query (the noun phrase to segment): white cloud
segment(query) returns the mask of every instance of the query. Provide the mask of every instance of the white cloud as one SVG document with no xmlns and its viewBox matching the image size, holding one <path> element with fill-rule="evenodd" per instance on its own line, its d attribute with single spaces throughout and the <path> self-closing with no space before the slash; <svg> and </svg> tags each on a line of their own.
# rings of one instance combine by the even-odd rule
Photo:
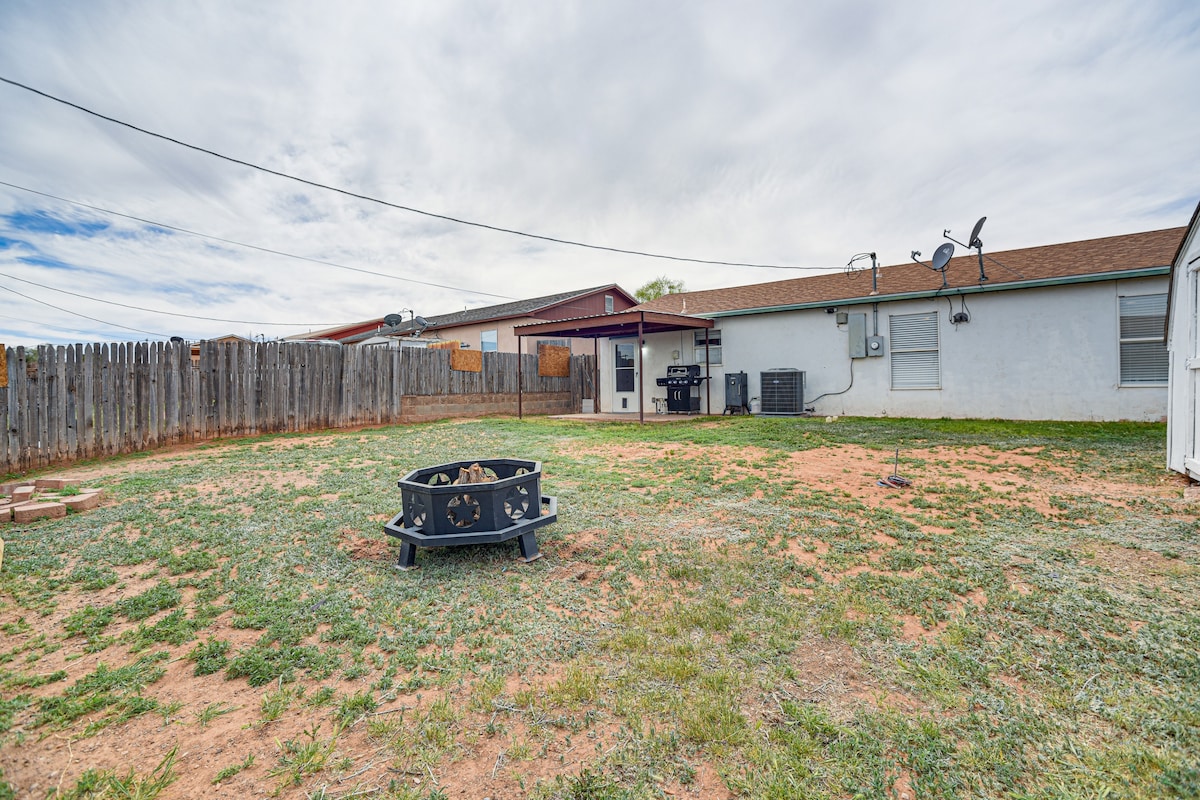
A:
<svg viewBox="0 0 1200 800">
<path fill-rule="evenodd" d="M 555 237 L 705 259 L 836 266 L 858 251 L 876 249 L 884 263 L 904 261 L 910 249 L 932 250 L 946 226 L 964 234 L 978 216 L 989 215 L 984 241 L 993 250 L 1183 225 L 1198 198 L 1199 112 L 1188 100 L 1200 65 L 1200 10 L 1189 4 L 1006 3 L 982 8 L 943 3 L 533 3 L 165 4 L 103 1 L 85 4 L 7 3 L 0 7 L 0 74 L 143 127 L 274 169 L 411 207 Z M 6 124 L 0 127 L 0 180 L 213 235 L 329 261 L 512 297 L 527 297 L 616 281 L 631 291 L 655 275 L 668 274 L 695 289 L 776 279 L 792 273 L 667 262 L 565 247 L 456 225 L 296 184 L 123 129 L 10 86 L 0 85 Z M 491 302 L 487 297 L 367 276 L 179 235 L 156 235 L 129 221 L 109 220 L 123 236 L 57 236 L 0 226 L 0 237 L 28 241 L 42 255 L 81 268 L 71 273 L 19 261 L 19 248 L 0 249 L 0 272 L 123 303 L 230 319 L 324 323 L 370 318 L 407 306 L 427 316 Z M 122 334 L 0 291 L 0 342 L 123 338 Z M 91 303 L 0 278 L 2 285 L 103 320 L 191 337 L 231 332 L 274 335 L 285 329 L 176 319 Z M 105 217 L 0 186 L 0 214 L 45 211 L 73 220 Z"/>
</svg>

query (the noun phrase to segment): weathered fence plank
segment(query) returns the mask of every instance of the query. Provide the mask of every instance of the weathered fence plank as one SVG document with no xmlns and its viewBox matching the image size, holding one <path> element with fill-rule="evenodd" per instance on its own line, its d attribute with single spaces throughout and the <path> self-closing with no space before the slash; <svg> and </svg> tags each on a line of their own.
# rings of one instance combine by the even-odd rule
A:
<svg viewBox="0 0 1200 800">
<path fill-rule="evenodd" d="M 450 351 L 415 348 L 346 348 L 330 344 L 278 342 L 228 344 L 208 341 L 198 344 L 199 363 L 191 359 L 191 345 L 184 342 L 94 344 L 5 350 L 7 387 L 0 387 L 0 475 L 54 464 L 220 437 L 393 423 L 404 420 L 406 396 L 434 397 L 457 394 L 505 397 L 517 393 L 519 359 L 524 393 L 570 393 L 572 408 L 593 392 L 594 367 L 592 356 L 573 356 L 570 378 L 538 377 L 535 355 L 487 352 L 480 373 L 450 370 Z"/>
</svg>

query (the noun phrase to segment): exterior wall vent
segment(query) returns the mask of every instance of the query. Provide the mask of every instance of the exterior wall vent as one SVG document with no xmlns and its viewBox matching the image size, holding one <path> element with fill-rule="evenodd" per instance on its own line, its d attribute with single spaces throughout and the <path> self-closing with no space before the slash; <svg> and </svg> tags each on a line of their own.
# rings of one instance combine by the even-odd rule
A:
<svg viewBox="0 0 1200 800">
<path fill-rule="evenodd" d="M 761 382 L 760 397 L 762 415 L 800 415 L 804 410 L 804 372 L 793 368 L 779 368 L 760 373 Z"/>
</svg>

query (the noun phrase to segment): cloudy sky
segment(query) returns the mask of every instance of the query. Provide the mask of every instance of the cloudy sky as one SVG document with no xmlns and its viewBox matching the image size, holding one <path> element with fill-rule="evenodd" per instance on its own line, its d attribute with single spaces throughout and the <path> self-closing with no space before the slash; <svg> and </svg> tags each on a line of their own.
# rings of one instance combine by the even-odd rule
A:
<svg viewBox="0 0 1200 800">
<path fill-rule="evenodd" d="M 576 242 L 694 259 L 837 269 L 858 252 L 875 250 L 883 264 L 900 263 L 915 249 L 931 255 L 946 228 L 964 238 L 977 217 L 988 215 L 982 238 L 989 251 L 1186 225 L 1200 195 L 1200 3 L 1012 0 L 1005 2 L 659 2 L 652 0 L 473 2 L 199 2 L 4 0 L 0 4 L 0 76 L 114 119 L 263 168 L 432 214 Z M 810 272 L 671 261 L 572 246 L 460 224 L 301 183 L 134 131 L 8 83 L 0 83 L 0 341 L 9 345 L 237 334 L 270 338 L 409 309 L 423 316 L 609 283 L 633 290 L 660 274 L 703 289 L 796 277 Z"/>
</svg>

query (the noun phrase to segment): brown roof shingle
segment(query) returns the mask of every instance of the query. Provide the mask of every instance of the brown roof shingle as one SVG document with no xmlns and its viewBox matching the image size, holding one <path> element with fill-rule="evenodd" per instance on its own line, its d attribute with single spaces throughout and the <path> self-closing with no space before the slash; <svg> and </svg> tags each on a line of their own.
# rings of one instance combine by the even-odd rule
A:
<svg viewBox="0 0 1200 800">
<path fill-rule="evenodd" d="M 1187 228 L 1161 230 L 985 254 L 984 264 L 988 287 L 1011 284 L 1016 288 L 1025 281 L 1042 281 L 1155 267 L 1168 267 Z M 868 297 L 871 290 L 870 267 L 854 274 L 835 273 L 720 289 L 665 295 L 635 308 L 694 315 L 816 303 L 832 303 Z M 878 296 L 936 291 L 942 284 L 941 274 L 912 262 L 878 268 Z M 945 276 L 951 289 L 980 286 L 978 257 L 973 253 L 951 259 Z"/>
</svg>

